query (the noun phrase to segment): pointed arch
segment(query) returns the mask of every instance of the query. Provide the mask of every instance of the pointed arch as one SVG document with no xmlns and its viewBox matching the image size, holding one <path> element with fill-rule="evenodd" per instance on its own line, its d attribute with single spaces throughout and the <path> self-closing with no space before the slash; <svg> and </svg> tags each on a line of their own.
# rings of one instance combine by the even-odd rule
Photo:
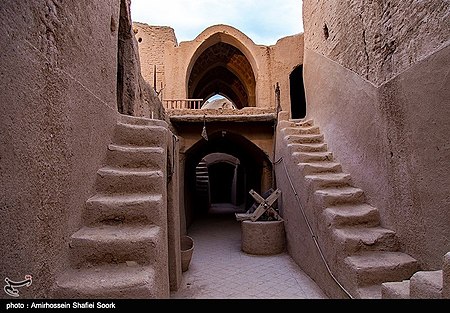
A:
<svg viewBox="0 0 450 313">
<path fill-rule="evenodd" d="M 186 76 L 186 88 L 189 98 L 206 99 L 216 94 L 220 94 L 224 95 L 228 98 L 240 109 L 246 107 L 252 107 L 256 106 L 256 83 L 257 79 L 256 75 L 257 71 L 256 62 L 254 57 L 246 46 L 254 43 L 247 36 L 232 27 L 224 25 L 217 25 L 207 29 L 195 39 L 197 40 L 202 39 L 202 42 L 194 53 L 188 66 Z"/>
</svg>

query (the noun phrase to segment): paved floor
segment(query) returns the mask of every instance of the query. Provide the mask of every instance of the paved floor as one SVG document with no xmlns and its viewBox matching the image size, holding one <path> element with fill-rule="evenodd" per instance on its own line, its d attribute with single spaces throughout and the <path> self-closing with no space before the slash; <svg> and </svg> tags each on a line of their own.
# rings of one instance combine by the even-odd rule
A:
<svg viewBox="0 0 450 313">
<path fill-rule="evenodd" d="M 258 256 L 245 253 L 241 250 L 240 222 L 236 221 L 234 214 L 231 209 L 223 206 L 212 208 L 209 215 L 203 218 L 195 220 L 188 230 L 188 235 L 194 239 L 194 250 L 189 269 L 183 273 L 182 282 L 178 291 L 171 294 L 171 299 L 328 299 L 314 281 L 301 270 L 287 253 L 270 256 Z"/>
</svg>

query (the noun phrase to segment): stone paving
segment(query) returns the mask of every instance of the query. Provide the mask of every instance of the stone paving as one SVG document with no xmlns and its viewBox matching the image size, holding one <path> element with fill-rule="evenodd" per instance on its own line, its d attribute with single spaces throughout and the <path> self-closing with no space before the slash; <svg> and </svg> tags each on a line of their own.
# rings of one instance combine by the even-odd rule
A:
<svg viewBox="0 0 450 313">
<path fill-rule="evenodd" d="M 229 208 L 216 207 L 205 217 L 195 220 L 188 230 L 188 235 L 194 239 L 194 250 L 189 269 L 183 273 L 182 282 L 178 291 L 171 294 L 171 299 L 329 299 L 311 278 L 304 273 L 287 253 L 268 256 L 260 256 L 247 254 L 241 251 L 241 243 L 240 222 L 236 221 L 234 214 Z"/>
</svg>

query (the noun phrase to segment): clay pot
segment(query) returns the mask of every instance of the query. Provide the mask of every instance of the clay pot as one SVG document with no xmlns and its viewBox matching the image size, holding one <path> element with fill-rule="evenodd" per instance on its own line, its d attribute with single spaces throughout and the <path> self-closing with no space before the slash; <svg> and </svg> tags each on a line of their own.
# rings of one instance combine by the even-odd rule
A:
<svg viewBox="0 0 450 313">
<path fill-rule="evenodd" d="M 192 258 L 194 247 L 194 243 L 193 239 L 189 236 L 185 235 L 181 237 L 181 251 L 182 271 L 184 272 L 188 270 Z"/>
</svg>

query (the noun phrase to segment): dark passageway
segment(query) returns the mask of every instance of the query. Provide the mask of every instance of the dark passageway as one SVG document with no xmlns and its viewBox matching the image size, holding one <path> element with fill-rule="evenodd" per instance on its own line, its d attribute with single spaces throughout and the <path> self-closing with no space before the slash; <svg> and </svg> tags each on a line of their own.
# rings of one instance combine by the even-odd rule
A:
<svg viewBox="0 0 450 313">
<path fill-rule="evenodd" d="M 304 85 L 303 76 L 303 65 L 299 65 L 299 66 L 295 68 L 289 76 L 290 80 L 290 87 L 291 109 L 291 118 L 296 119 L 300 119 L 306 117 L 306 101 Z"/>
<path fill-rule="evenodd" d="M 191 223 L 194 218 L 208 213 L 211 204 L 218 203 L 227 203 L 242 209 L 247 209 L 252 205 L 254 200 L 248 193 L 252 189 L 260 194 L 264 179 L 268 180 L 270 178 L 263 178 L 264 173 L 271 172 L 271 164 L 265 153 L 259 149 L 256 145 L 241 135 L 228 131 L 219 131 L 210 133 L 208 141 L 200 140 L 186 152 L 185 179 L 185 194 L 186 216 L 187 226 Z M 199 164 L 207 168 L 203 169 L 204 177 L 199 177 Z M 200 191 L 198 187 L 198 181 L 208 181 Z M 215 161 L 207 162 L 209 155 L 216 155 Z M 269 171 L 264 171 L 269 166 Z"/>
</svg>

